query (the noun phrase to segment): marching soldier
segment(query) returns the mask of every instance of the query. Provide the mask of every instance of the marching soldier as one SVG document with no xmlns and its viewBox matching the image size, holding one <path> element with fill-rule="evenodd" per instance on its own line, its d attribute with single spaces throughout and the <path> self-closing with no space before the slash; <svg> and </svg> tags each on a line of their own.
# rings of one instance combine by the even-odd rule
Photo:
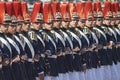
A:
<svg viewBox="0 0 120 80">
<path fill-rule="evenodd" d="M 113 3 L 111 3 L 112 19 L 111 20 L 111 28 L 114 32 L 115 33 L 114 37 L 115 35 L 117 39 L 116 40 L 115 45 L 114 45 L 112 50 L 113 50 L 112 56 L 113 64 L 111 70 L 114 74 L 114 77 L 112 74 L 112 79 L 114 79 L 118 80 L 118 70 L 117 72 L 118 59 L 117 49 L 116 46 L 118 41 L 117 41 L 119 37 L 118 38 L 119 31 L 118 33 L 119 29 L 117 27 L 116 29 L 115 22 L 117 18 L 116 7 L 116 2 Z"/>
<path fill-rule="evenodd" d="M 118 62 L 117 66 L 118 70 L 117 70 L 119 74 L 120 72 L 119 64 L 120 62 L 120 52 L 119 54 L 120 50 L 120 43 L 119 45 L 120 39 L 120 33 L 119 35 L 120 31 L 119 33 L 120 29 L 120 25 L 119 27 L 120 21 L 120 15 L 119 11 L 120 13 L 119 7 L 119 3 L 118 2 L 114 2 L 114 7 L 115 5 L 114 9 L 115 7 L 115 13 L 118 15 L 116 15 L 115 28 L 116 33 L 117 37 L 116 50 Z M 119 78 L 120 80 L 120 77 Z"/>
<path fill-rule="evenodd" d="M 80 53 L 81 45 L 82 47 L 81 41 L 79 37 L 80 35 L 79 36 L 77 29 L 76 31 L 77 23 L 79 19 L 75 4 L 71 2 L 72 3 L 69 3 L 70 18 L 71 22 L 70 20 L 69 30 L 68 28 L 69 32 L 67 33 L 71 34 L 68 36 L 70 36 L 73 44 L 73 51 L 72 49 L 73 53 L 73 58 L 74 56 L 73 60 L 74 60 L 73 65 L 74 71 L 73 69 L 73 74 L 75 74 L 77 75 L 73 77 L 74 79 L 79 80 L 79 72 L 81 67 L 80 58 Z"/>
<path fill-rule="evenodd" d="M 19 80 L 23 79 L 21 80 L 25 79 L 23 77 L 22 70 L 20 62 L 20 48 L 19 48 L 17 43 L 15 41 L 14 35 L 16 31 L 14 30 L 16 30 L 17 20 L 16 15 L 15 17 L 14 10 L 15 10 L 13 5 L 12 4 L 14 3 L 8 3 L 10 2 L 6 3 L 6 9 L 8 10 L 8 6 L 11 7 L 11 10 L 8 11 L 10 16 L 10 12 L 11 14 L 11 22 L 8 27 L 8 34 L 7 32 L 6 37 L 11 47 L 12 53 L 12 69 L 11 67 L 13 74 L 13 76 L 14 80 Z"/>
<path fill-rule="evenodd" d="M 27 80 L 27 76 L 25 66 L 25 64 L 24 64 L 27 59 L 27 56 L 22 42 L 24 41 L 20 38 L 20 36 L 19 35 L 21 31 L 23 20 L 21 12 L 21 8 L 20 7 L 21 3 L 18 1 L 14 2 L 13 3 L 13 9 L 15 13 L 14 15 L 15 15 L 17 19 L 17 23 L 15 32 L 14 36 L 14 40 L 18 46 L 20 50 L 20 56 L 19 54 L 20 60 L 20 64 L 22 71 L 21 70 L 21 75 L 23 80 Z"/>
<path fill-rule="evenodd" d="M 1 51 L 3 52 L 2 55 L 2 62 L 3 60 L 2 64 L 3 78 L 5 80 L 13 80 L 13 76 L 12 78 L 13 74 L 11 71 L 12 71 L 11 68 L 11 63 L 12 59 L 11 61 L 12 55 L 12 51 L 10 45 L 7 40 L 5 35 L 7 32 L 10 20 L 10 17 L 7 13 L 7 11 L 5 15 L 5 3 L 4 2 L 0 2 L 1 11 L 1 15 L 2 13 L 0 24 L 1 22 L 0 29 L 1 31 L 0 36 L 0 40 L 2 45 L 1 46 Z"/>
<path fill-rule="evenodd" d="M 62 11 L 61 10 L 62 17 L 61 30 L 60 30 L 63 35 L 63 36 L 65 43 L 65 50 L 64 48 L 65 52 L 66 56 L 65 54 L 66 69 L 66 76 L 67 80 L 70 80 L 70 76 L 71 78 L 70 73 L 72 73 L 73 69 L 73 57 L 72 53 L 71 53 L 73 48 L 73 44 L 68 33 L 66 32 L 69 30 L 67 30 L 69 26 L 70 16 L 68 9 L 69 7 L 67 3 L 65 3 L 61 4 L 61 7 L 60 7 Z"/>
<path fill-rule="evenodd" d="M 112 14 L 111 10 L 110 6 L 111 8 L 111 3 L 110 2 L 106 2 L 105 4 L 104 11 L 104 25 L 107 30 L 106 36 L 107 38 L 107 64 L 106 69 L 105 69 L 108 75 L 105 76 L 106 78 L 110 80 L 111 79 L 113 75 L 111 75 L 111 70 L 113 66 L 112 67 L 113 63 L 113 59 L 112 61 L 114 51 L 113 53 L 113 45 L 114 47 L 117 39 L 116 34 L 112 28 L 110 24 L 111 22 Z"/>
<path fill-rule="evenodd" d="M 98 45 L 97 50 L 98 48 L 98 62 L 97 67 L 98 65 L 97 70 L 96 77 L 99 77 L 100 80 L 103 80 L 104 67 L 107 65 L 107 55 L 106 50 L 107 52 L 107 45 L 106 47 L 107 43 L 107 38 L 103 29 L 102 28 L 103 22 L 102 24 L 103 20 L 103 14 L 101 6 L 101 3 L 100 2 L 96 2 L 96 7 L 95 5 L 96 9 L 97 16 L 96 21 L 96 26 L 94 28 L 95 33 L 98 39 L 98 43 L 99 41 Z"/>
<path fill-rule="evenodd" d="M 29 32 L 31 38 L 31 42 L 33 45 L 34 51 L 35 49 L 34 63 L 36 75 L 37 78 L 38 76 L 40 80 L 44 80 L 44 59 L 43 61 L 44 57 L 45 43 L 44 44 L 42 33 L 38 30 L 41 30 L 43 21 L 43 16 L 42 11 L 43 7 L 41 6 L 43 6 L 41 2 L 36 2 L 34 5 L 34 6 L 31 19 L 32 25 L 31 26 L 31 30 Z"/>
<path fill-rule="evenodd" d="M 27 3 L 25 2 L 21 2 L 22 14 L 24 15 L 22 16 L 24 21 L 22 25 L 22 30 L 20 34 L 20 38 L 23 39 L 23 44 L 25 51 L 27 55 L 27 60 L 25 62 L 25 67 L 27 76 L 27 80 L 35 80 L 34 67 L 34 59 L 33 61 L 35 53 L 33 46 L 31 42 L 30 35 L 28 33 L 30 26 L 30 17 L 27 7 Z"/>
<path fill-rule="evenodd" d="M 65 43 L 62 32 L 61 33 L 60 29 L 62 18 L 62 16 L 60 10 L 60 3 L 58 2 L 53 2 L 52 9 L 54 18 L 53 27 L 53 35 L 52 35 L 55 39 L 56 44 L 57 48 L 57 62 L 59 77 L 59 79 L 64 80 L 65 79 L 66 80 L 67 77 L 65 73 L 66 73 L 67 70 L 66 69 L 65 54 Z"/>
<path fill-rule="evenodd" d="M 93 16 L 92 9 L 92 3 L 90 2 L 86 2 L 85 8 L 86 12 L 86 23 L 85 21 L 86 27 L 84 27 L 84 32 L 83 30 L 84 34 L 86 34 L 89 40 L 90 44 L 85 55 L 83 56 L 85 57 L 87 70 L 86 71 L 86 79 L 90 79 L 88 78 L 95 80 L 96 80 L 95 68 L 97 68 L 97 57 L 96 48 L 98 44 L 98 40 L 93 30 L 92 21 L 93 23 L 93 18 L 92 14 Z"/>
<path fill-rule="evenodd" d="M 53 24 L 53 16 L 51 11 L 52 7 L 51 9 L 51 4 L 49 3 L 45 3 L 44 6 L 43 14 L 44 18 L 44 29 L 42 31 L 43 37 L 45 44 L 45 56 L 46 54 L 45 59 L 45 71 L 46 77 L 45 75 L 45 80 L 58 80 L 58 74 L 57 59 L 56 61 L 57 57 L 57 55 L 56 51 L 57 53 L 57 48 L 55 40 L 55 35 L 53 38 L 53 32 L 52 28 Z"/>
<path fill-rule="evenodd" d="M 80 51 L 81 55 L 80 55 L 82 59 L 81 62 L 81 69 L 80 76 L 80 80 L 85 80 L 85 73 L 86 67 L 85 58 L 83 56 L 85 55 L 90 43 L 88 38 L 83 32 L 85 25 L 85 19 L 86 21 L 85 17 L 85 13 L 84 6 L 80 1 L 77 5 L 77 10 L 80 20 L 79 18 L 78 24 L 76 29 L 78 32 L 80 40 L 81 38 L 82 47 L 81 45 L 81 50 Z"/>
</svg>

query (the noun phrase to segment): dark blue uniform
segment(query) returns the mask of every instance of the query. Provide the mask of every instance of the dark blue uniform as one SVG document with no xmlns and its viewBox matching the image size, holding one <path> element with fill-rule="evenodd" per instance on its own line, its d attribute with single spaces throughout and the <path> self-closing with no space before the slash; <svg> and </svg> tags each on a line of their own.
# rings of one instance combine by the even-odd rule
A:
<svg viewBox="0 0 120 80">
<path fill-rule="evenodd" d="M 112 33 L 110 29 L 112 29 L 110 26 L 104 25 L 107 29 L 109 31 L 106 33 L 107 39 L 107 44 L 109 44 L 111 40 L 113 43 L 112 46 L 113 45 L 116 43 L 116 38 L 114 34 Z M 113 52 L 114 54 L 113 47 L 113 46 L 110 47 L 112 48 L 108 48 L 107 51 L 107 63 L 108 65 L 112 65 L 113 63 L 113 54 L 114 56 Z"/>
<path fill-rule="evenodd" d="M 28 58 L 26 62 L 25 60 L 25 65 L 27 77 L 28 80 L 35 80 L 34 68 L 33 57 L 34 59 L 34 54 L 35 54 L 33 46 L 30 41 L 30 38 L 27 32 L 23 31 L 22 30 L 20 34 L 21 36 L 24 40 L 24 44 L 23 42 L 24 48 Z"/>
<path fill-rule="evenodd" d="M 85 51 L 87 52 L 83 55 L 85 59 L 87 69 L 93 68 L 97 68 L 97 54 L 95 50 L 92 51 L 88 50 L 89 51 Z M 96 44 L 96 41 L 93 36 L 92 33 L 94 34 L 93 29 L 92 27 L 87 28 L 86 26 L 83 31 L 84 33 L 84 35 L 85 33 L 88 38 L 90 43 L 89 46 L 90 49 L 92 46 L 96 46 L 97 42 Z M 95 34 L 95 36 L 96 36 L 96 35 Z"/>
<path fill-rule="evenodd" d="M 69 35 L 68 34 L 70 33 L 67 33 L 67 29 L 65 28 L 63 28 L 61 29 L 64 36 L 65 43 L 65 47 L 66 55 L 65 54 L 66 67 L 67 71 L 73 72 L 72 71 L 74 70 L 73 63 L 74 63 L 73 56 L 71 53 L 72 48 L 73 50 L 73 45 L 72 40 L 71 40 Z"/>
<path fill-rule="evenodd" d="M 82 66 L 80 54 L 80 50 L 82 46 L 82 43 L 80 38 L 80 34 L 76 28 L 70 28 L 70 31 L 74 33 L 78 38 L 78 41 L 77 38 L 73 37 L 74 36 L 71 37 L 73 45 L 73 49 L 77 47 L 80 49 L 74 53 L 77 53 L 75 54 L 74 55 L 75 58 L 74 59 L 74 64 L 73 62 L 74 68 L 74 70 L 77 71 L 81 71 L 81 66 Z"/>
<path fill-rule="evenodd" d="M 13 76 L 14 80 L 23 80 L 24 79 L 21 72 L 22 72 L 22 67 L 21 69 L 20 61 L 13 61 L 12 64 L 12 68 Z M 17 45 L 14 40 L 14 36 L 13 35 L 8 33 L 7 35 L 7 39 L 11 47 L 12 51 L 12 59 L 14 59 L 20 55 L 20 51 L 19 53 L 20 50 L 18 46 Z"/>
<path fill-rule="evenodd" d="M 26 53 L 24 49 L 23 42 L 22 44 L 22 39 L 20 37 L 18 32 L 14 35 L 14 39 L 20 50 L 20 57 L 24 55 L 26 55 Z M 23 80 L 27 80 L 27 76 L 25 66 L 24 62 L 25 64 L 25 61 L 21 59 L 20 64 L 22 71 L 21 70 L 21 75 L 23 78 Z"/>
<path fill-rule="evenodd" d="M 120 30 L 118 26 L 118 25 L 113 26 L 115 27 L 115 30 L 117 38 L 117 43 L 115 44 L 119 45 L 120 43 Z M 118 46 L 117 48 L 116 46 L 116 51 L 115 52 L 117 53 L 115 58 L 118 59 L 116 60 L 120 62 L 120 46 Z"/>
<path fill-rule="evenodd" d="M 109 27 L 113 30 L 114 34 L 113 32 L 113 41 L 114 43 L 112 47 L 112 59 L 115 65 L 116 63 L 117 65 L 118 59 L 117 51 L 116 44 L 118 43 L 119 39 L 119 34 L 117 33 L 120 33 L 115 30 L 118 28 L 115 28 L 115 24 L 114 26 Z"/>
<path fill-rule="evenodd" d="M 57 63 L 57 59 L 56 61 L 57 56 L 56 55 L 57 49 L 55 41 L 53 37 L 53 35 L 50 30 L 44 29 L 43 28 L 42 33 L 44 37 L 43 40 L 44 38 L 45 46 L 45 51 L 49 53 L 49 55 L 46 55 L 45 60 L 45 68 L 46 66 L 45 70 L 46 74 L 45 72 L 46 75 L 55 76 L 55 77 L 58 76 L 58 72 Z M 54 35 L 54 37 L 55 37 L 55 36 Z"/>
<path fill-rule="evenodd" d="M 38 57 L 38 61 L 34 61 L 34 67 L 36 75 L 37 78 L 39 73 L 40 75 L 42 73 L 43 75 L 44 71 L 44 57 L 43 59 L 44 55 L 45 43 L 44 43 L 41 32 L 38 31 L 40 30 L 31 29 L 29 33 L 33 34 L 31 33 L 36 34 L 33 36 L 37 39 L 31 39 L 31 42 L 35 51 L 35 58 Z M 43 55 L 43 56 L 42 57 L 42 55 Z"/>
<path fill-rule="evenodd" d="M 80 39 L 82 44 L 81 49 L 80 61 L 81 67 L 82 72 L 83 71 L 83 67 L 82 69 L 83 64 L 85 64 L 86 60 L 85 62 L 85 57 L 86 51 L 81 51 L 88 48 L 89 47 L 89 43 L 90 43 L 88 38 L 87 37 L 83 32 L 83 28 L 77 27 L 76 30 L 78 29 L 77 33 L 75 34 L 79 34 L 78 35 Z"/>
<path fill-rule="evenodd" d="M 59 30 L 61 29 L 55 28 L 54 27 L 54 32 L 55 30 L 54 34 L 56 37 L 56 41 L 55 39 L 56 43 L 58 56 L 60 53 L 61 55 L 57 57 L 57 61 L 58 71 L 60 73 L 66 73 L 67 69 L 66 71 L 66 68 L 65 55 L 62 54 L 64 52 L 65 54 L 65 43 L 63 33 Z"/>
<path fill-rule="evenodd" d="M 2 58 L 4 64 L 4 60 L 5 62 L 6 60 L 10 62 L 12 57 L 11 48 L 5 37 L 6 36 L 2 33 L 0 33 L 0 39 L 2 43 L 1 48 L 2 52 L 2 56 L 3 60 Z M 4 80 L 13 80 L 13 73 L 11 71 L 11 65 L 10 64 L 6 65 L 3 64 L 2 71 L 3 69 L 3 76 Z M 7 44 L 3 43 L 6 41 Z M 5 41 L 4 42 L 4 40 L 5 40 Z"/>
<path fill-rule="evenodd" d="M 101 65 L 102 66 L 102 65 L 107 65 L 107 37 L 106 38 L 105 31 L 104 30 L 105 30 L 105 28 L 103 29 L 102 26 L 96 26 L 97 29 L 101 30 L 103 32 L 103 34 L 101 33 L 97 30 L 97 33 L 96 33 L 97 34 L 97 37 L 99 42 L 98 45 L 101 45 L 102 47 L 101 49 L 98 49 L 98 60 L 99 62 L 98 62 L 98 65 L 100 66 Z M 103 34 L 104 34 L 104 35 Z"/>
</svg>

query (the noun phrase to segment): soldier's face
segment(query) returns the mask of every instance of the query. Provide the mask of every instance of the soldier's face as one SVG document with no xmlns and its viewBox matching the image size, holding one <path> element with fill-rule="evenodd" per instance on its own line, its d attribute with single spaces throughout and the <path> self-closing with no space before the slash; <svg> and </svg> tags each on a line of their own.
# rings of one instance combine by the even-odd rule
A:
<svg viewBox="0 0 120 80">
<path fill-rule="evenodd" d="M 97 19 L 96 24 L 99 26 L 103 25 L 102 24 L 102 19 Z"/>
<path fill-rule="evenodd" d="M 110 25 L 111 21 L 110 19 L 105 19 L 104 22 L 106 25 Z"/>
<path fill-rule="evenodd" d="M 28 23 L 24 23 L 22 26 L 22 30 L 28 32 L 30 28 L 30 24 Z"/>
<path fill-rule="evenodd" d="M 6 33 L 7 33 L 8 29 L 8 25 L 0 25 L 0 28 L 1 32 Z"/>
<path fill-rule="evenodd" d="M 62 27 L 64 28 L 68 28 L 69 24 L 69 22 L 67 21 L 62 21 Z"/>
<path fill-rule="evenodd" d="M 95 25 L 96 27 L 96 23 L 95 19 L 92 23 L 93 28 Z"/>
<path fill-rule="evenodd" d="M 116 25 L 120 24 L 120 20 L 116 20 L 115 24 L 118 24 Z"/>
<path fill-rule="evenodd" d="M 16 30 L 16 26 L 13 26 L 9 25 L 8 29 L 8 33 L 15 34 Z"/>
<path fill-rule="evenodd" d="M 115 25 L 115 20 L 111 20 L 111 25 Z"/>
<path fill-rule="evenodd" d="M 77 21 L 76 20 L 72 20 L 70 23 L 71 28 L 72 27 L 76 27 L 77 23 Z"/>
<path fill-rule="evenodd" d="M 85 26 L 85 22 L 81 21 L 79 21 L 78 24 L 79 27 L 83 28 Z"/>
<path fill-rule="evenodd" d="M 34 29 L 39 30 L 40 30 L 40 23 L 33 23 L 33 25 Z"/>
<path fill-rule="evenodd" d="M 86 24 L 85 22 L 86 26 L 91 27 L 92 27 L 92 20 L 86 20 Z"/>
<path fill-rule="evenodd" d="M 53 26 L 57 28 L 59 28 L 61 24 L 61 21 L 54 21 Z"/>
<path fill-rule="evenodd" d="M 22 25 L 17 25 L 16 30 L 16 32 L 20 32 L 22 27 Z"/>
<path fill-rule="evenodd" d="M 52 23 L 45 23 L 44 25 L 45 29 L 50 30 L 52 29 Z"/>
</svg>

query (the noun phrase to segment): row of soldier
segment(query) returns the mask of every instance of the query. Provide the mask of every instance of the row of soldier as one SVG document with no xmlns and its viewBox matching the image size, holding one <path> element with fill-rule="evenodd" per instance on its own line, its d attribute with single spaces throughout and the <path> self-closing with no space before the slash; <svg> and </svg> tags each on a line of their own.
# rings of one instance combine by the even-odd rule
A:
<svg viewBox="0 0 120 80">
<path fill-rule="evenodd" d="M 27 6 L 26 2 L 0 2 L 0 41 L 0 80 L 37 80 L 35 79 L 42 80 L 120 80 L 120 75 L 119 77 L 120 69 L 120 12 L 119 2 L 105 2 L 103 11 L 102 7 L 100 2 L 94 2 L 96 3 L 88 2 L 79 2 L 76 4 L 72 2 L 68 3 L 64 3 L 60 4 L 59 2 L 53 2 L 52 4 L 48 2 L 44 3 L 44 7 L 41 2 L 35 2 L 33 10 L 31 16 L 30 15 Z"/>
</svg>

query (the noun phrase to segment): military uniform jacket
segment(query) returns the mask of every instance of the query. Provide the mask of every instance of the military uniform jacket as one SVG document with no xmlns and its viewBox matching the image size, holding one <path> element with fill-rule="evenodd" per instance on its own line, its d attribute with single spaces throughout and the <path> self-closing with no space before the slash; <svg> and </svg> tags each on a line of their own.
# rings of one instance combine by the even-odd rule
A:
<svg viewBox="0 0 120 80">
<path fill-rule="evenodd" d="M 44 44 L 43 38 L 41 32 L 38 31 L 40 30 L 31 29 L 29 32 L 29 37 L 30 35 L 31 42 L 35 51 L 35 54 L 37 54 L 41 56 L 41 54 L 45 53 L 44 52 L 45 46 L 45 42 Z"/>
<path fill-rule="evenodd" d="M 73 49 L 73 45 L 72 40 L 71 41 L 69 34 L 68 36 L 67 29 L 66 28 L 62 28 L 61 31 L 63 33 L 63 37 L 65 42 L 65 48 L 69 48 L 71 51 Z"/>
<path fill-rule="evenodd" d="M 23 41 L 23 43 L 25 51 L 27 55 L 28 59 L 30 59 L 34 58 L 35 52 L 32 44 L 31 43 L 30 37 L 27 32 L 23 31 L 20 32 L 20 37 L 23 38 L 24 43 Z"/>
<path fill-rule="evenodd" d="M 12 60 L 11 59 L 12 55 L 12 51 L 10 45 L 6 39 L 5 35 L 2 33 L 0 33 L 0 35 L 1 47 L 3 60 L 6 59 Z"/>
<path fill-rule="evenodd" d="M 19 33 L 16 33 L 14 36 L 14 40 L 18 46 L 20 50 L 20 54 L 21 56 L 26 54 L 24 47 L 24 44 L 23 44 L 21 39 L 20 38 Z"/>
<path fill-rule="evenodd" d="M 51 51 L 49 52 L 53 55 L 56 55 L 57 47 L 56 46 L 55 37 L 54 39 L 55 35 L 54 37 L 50 30 L 44 29 L 42 31 L 43 37 L 45 44 L 45 50 Z"/>
<path fill-rule="evenodd" d="M 80 38 L 78 37 L 79 35 L 74 34 L 76 33 L 75 28 L 69 28 L 68 33 L 72 41 L 73 45 L 73 49 L 77 47 L 80 49 L 81 49 L 81 45 L 82 46 Z"/>
<path fill-rule="evenodd" d="M 18 56 L 19 56 L 20 52 L 20 50 L 18 46 L 17 45 L 14 40 L 14 36 L 13 35 L 8 33 L 6 38 L 7 38 L 8 41 L 11 47 L 12 51 L 12 57 L 13 59 Z"/>
</svg>

